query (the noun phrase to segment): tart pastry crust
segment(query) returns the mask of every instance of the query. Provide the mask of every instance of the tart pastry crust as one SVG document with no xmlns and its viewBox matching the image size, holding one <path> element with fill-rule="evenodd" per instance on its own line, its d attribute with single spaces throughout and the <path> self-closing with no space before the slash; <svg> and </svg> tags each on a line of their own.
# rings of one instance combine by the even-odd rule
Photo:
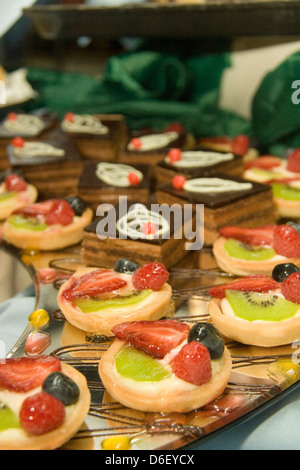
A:
<svg viewBox="0 0 300 470">
<path fill-rule="evenodd" d="M 10 216 L 13 212 L 22 208 L 26 205 L 34 203 L 37 199 L 38 195 L 38 192 L 35 186 L 27 184 L 27 188 L 25 191 L 19 192 L 16 196 L 4 201 L 0 204 L 0 220 L 3 220 Z"/>
</svg>

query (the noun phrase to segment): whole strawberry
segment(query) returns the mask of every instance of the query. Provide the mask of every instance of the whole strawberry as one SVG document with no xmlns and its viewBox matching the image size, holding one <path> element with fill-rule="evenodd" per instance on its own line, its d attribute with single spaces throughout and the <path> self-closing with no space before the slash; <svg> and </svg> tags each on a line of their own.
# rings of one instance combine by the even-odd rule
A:
<svg viewBox="0 0 300 470">
<path fill-rule="evenodd" d="M 199 386 L 202 385 L 210 380 L 212 373 L 211 360 L 209 351 L 207 347 L 197 341 L 191 341 L 184 346 L 171 362 L 172 370 L 176 376 L 185 381 Z"/>
<path fill-rule="evenodd" d="M 287 170 L 296 173 L 300 173 L 300 149 L 296 149 L 289 155 L 287 163 Z"/>
<path fill-rule="evenodd" d="M 277 254 L 290 258 L 296 257 L 300 257 L 300 237 L 296 229 L 289 225 L 280 225 L 275 228 L 274 232 L 273 247 Z"/>
<path fill-rule="evenodd" d="M 163 285 L 168 281 L 169 274 L 163 263 L 147 263 L 140 268 L 135 271 L 132 278 L 132 282 L 135 288 L 139 290 L 148 289 L 152 289 L 153 291 L 157 291 L 161 289 Z"/>
<path fill-rule="evenodd" d="M 288 276 L 286 280 L 282 283 L 281 288 L 282 294 L 284 295 L 286 299 L 291 301 L 292 302 L 300 304 L 300 274 L 299 272 L 295 272 Z"/>
</svg>

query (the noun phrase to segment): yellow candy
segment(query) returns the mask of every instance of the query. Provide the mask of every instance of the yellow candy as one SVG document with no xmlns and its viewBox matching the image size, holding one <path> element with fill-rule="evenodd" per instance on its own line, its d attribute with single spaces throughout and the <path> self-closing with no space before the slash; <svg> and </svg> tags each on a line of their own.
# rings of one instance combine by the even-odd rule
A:
<svg viewBox="0 0 300 470">
<path fill-rule="evenodd" d="M 131 443 L 131 439 L 127 437 L 123 436 L 113 436 L 115 437 L 106 438 L 106 439 L 102 441 L 102 449 L 105 450 L 130 450 L 131 446 L 130 441 Z"/>
<path fill-rule="evenodd" d="M 43 309 L 39 309 L 33 312 L 32 312 L 28 319 L 30 323 L 34 328 L 35 330 L 39 330 L 42 326 L 46 325 L 49 321 L 49 316 L 47 312 Z"/>
</svg>

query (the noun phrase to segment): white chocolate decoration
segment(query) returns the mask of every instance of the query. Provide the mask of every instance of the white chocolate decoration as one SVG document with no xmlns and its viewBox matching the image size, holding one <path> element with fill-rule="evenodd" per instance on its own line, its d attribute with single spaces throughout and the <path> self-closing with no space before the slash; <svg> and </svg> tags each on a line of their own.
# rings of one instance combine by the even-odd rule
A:
<svg viewBox="0 0 300 470">
<path fill-rule="evenodd" d="M 9 118 L 6 119 L 3 125 L 5 129 L 13 134 L 17 135 L 22 135 L 35 136 L 44 130 L 45 126 L 44 122 L 38 117 L 33 115 L 27 114 L 16 114 L 14 118 L 9 119 Z"/>
<path fill-rule="evenodd" d="M 184 184 L 183 189 L 186 191 L 196 193 L 218 193 L 236 191 L 241 191 L 248 190 L 252 188 L 252 184 L 248 182 L 243 183 L 219 178 L 197 178 L 195 179 L 187 180 Z"/>
<path fill-rule="evenodd" d="M 85 133 L 97 135 L 105 135 L 109 133 L 109 128 L 102 123 L 100 119 L 95 116 L 86 114 L 80 115 L 74 114 L 71 119 L 64 119 L 61 125 L 62 129 L 66 132 L 77 133 Z"/>
<path fill-rule="evenodd" d="M 14 152 L 15 156 L 22 158 L 46 157 L 63 157 L 65 154 L 65 150 L 57 148 L 47 143 L 41 142 L 25 142 L 23 147 L 14 147 Z"/>
<path fill-rule="evenodd" d="M 210 166 L 215 165 L 219 163 L 230 161 L 234 159 L 234 155 L 231 153 L 224 153 L 224 154 L 216 152 L 198 151 L 185 151 L 181 153 L 181 159 L 173 162 L 167 157 L 165 158 L 165 162 L 179 168 L 193 168 Z"/>
<path fill-rule="evenodd" d="M 96 175 L 100 180 L 109 185 L 119 187 L 127 187 L 131 186 L 129 175 L 132 173 L 136 175 L 141 182 L 143 178 L 143 173 L 133 167 L 129 165 L 122 164 L 116 163 L 102 162 L 97 165 Z"/>
<path fill-rule="evenodd" d="M 137 138 L 140 144 L 140 145 L 137 149 L 131 141 L 128 145 L 128 150 L 139 151 L 146 151 L 158 149 L 166 147 L 174 141 L 179 137 L 178 133 L 174 131 L 167 132 L 158 134 L 151 134 L 138 137 Z"/>
<path fill-rule="evenodd" d="M 143 239 L 152 240 L 158 238 L 162 238 L 170 233 L 170 224 L 162 215 L 157 212 L 149 210 L 145 205 L 137 203 L 127 212 L 127 214 L 120 218 L 117 223 L 117 230 L 124 238 L 139 239 Z M 154 233 L 144 233 L 143 228 L 147 224 L 153 224 L 157 227 Z"/>
</svg>

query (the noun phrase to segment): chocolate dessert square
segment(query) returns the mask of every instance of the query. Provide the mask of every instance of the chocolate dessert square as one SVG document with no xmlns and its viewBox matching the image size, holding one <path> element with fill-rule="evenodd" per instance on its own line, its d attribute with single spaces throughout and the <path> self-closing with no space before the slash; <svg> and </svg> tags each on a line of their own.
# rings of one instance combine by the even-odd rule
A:
<svg viewBox="0 0 300 470">
<path fill-rule="evenodd" d="M 111 206 L 100 215 L 98 211 L 97 217 L 85 230 L 82 245 L 81 256 L 84 263 L 91 266 L 108 267 L 113 267 L 116 261 L 121 258 L 132 259 L 142 265 L 149 262 L 161 262 L 168 268 L 172 267 L 184 258 L 190 251 L 190 246 L 193 242 L 193 236 L 192 231 L 194 215 L 192 211 L 184 215 L 179 204 L 172 212 L 167 205 L 161 206 L 157 204 L 143 204 L 125 199 L 115 206 Z"/>
<path fill-rule="evenodd" d="M 78 151 L 84 159 L 100 161 L 112 161 L 116 160 L 120 148 L 123 144 L 127 135 L 127 128 L 124 116 L 117 114 L 81 114 L 67 113 L 61 123 L 61 130 L 69 136 L 74 142 Z"/>
<path fill-rule="evenodd" d="M 99 204 L 108 203 L 115 205 L 119 202 L 119 197 L 126 196 L 130 199 L 137 199 L 143 203 L 148 203 L 150 192 L 150 182 L 149 167 L 146 165 L 140 165 L 134 166 L 111 162 L 101 162 L 85 161 L 82 173 L 79 179 L 77 190 L 78 196 L 90 207 L 95 211 Z"/>
<path fill-rule="evenodd" d="M 25 140 L 20 138 L 14 145 L 11 144 L 7 146 L 7 151 L 10 164 L 13 170 L 21 170 L 24 177 L 27 181 L 38 189 L 39 196 L 43 198 L 55 198 L 64 197 L 70 194 L 75 194 L 77 189 L 78 180 L 82 171 L 83 165 L 83 161 L 70 139 L 64 138 L 46 141 L 33 141 Z"/>
<path fill-rule="evenodd" d="M 156 184 L 166 184 L 171 183 L 173 179 L 176 175 L 180 174 L 187 178 L 195 178 L 215 173 L 216 172 L 234 176 L 242 176 L 244 166 L 243 163 L 242 157 L 231 152 L 212 151 L 202 148 L 197 148 L 190 150 L 184 151 L 174 148 L 168 152 L 163 161 L 159 162 L 155 168 L 155 176 Z"/>
<path fill-rule="evenodd" d="M 224 226 L 229 225 L 255 227 L 275 223 L 276 219 L 276 211 L 273 201 L 271 188 L 267 185 L 252 182 L 239 178 L 221 174 L 215 174 L 215 175 L 191 179 L 187 179 L 181 187 L 175 188 L 173 184 L 160 185 L 157 188 L 156 194 L 159 204 L 165 203 L 171 205 L 175 203 L 179 203 L 183 206 L 188 203 L 192 203 L 194 207 L 204 207 L 204 244 L 208 246 L 212 245 L 219 235 L 219 229 Z"/>
</svg>

